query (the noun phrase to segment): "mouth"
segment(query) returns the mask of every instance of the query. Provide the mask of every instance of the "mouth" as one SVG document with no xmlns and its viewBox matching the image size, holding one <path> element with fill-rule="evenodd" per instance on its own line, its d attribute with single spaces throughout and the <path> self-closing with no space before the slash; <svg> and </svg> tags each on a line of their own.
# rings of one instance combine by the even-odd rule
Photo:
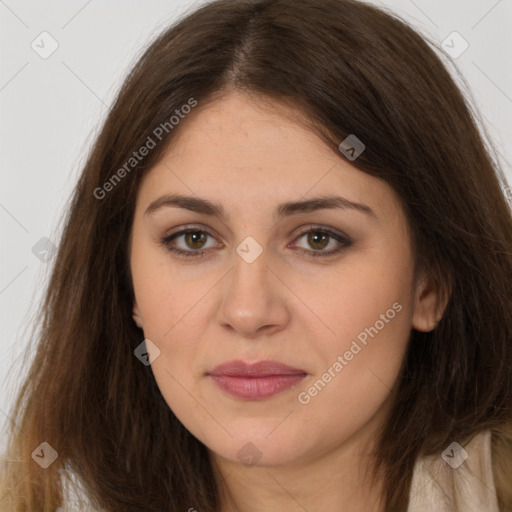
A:
<svg viewBox="0 0 512 512">
<path fill-rule="evenodd" d="M 207 374 L 220 389 L 233 396 L 250 400 L 260 400 L 268 398 L 293 387 L 307 376 L 307 372 L 275 361 L 262 361 L 251 364 L 238 360 L 221 364 Z"/>
</svg>

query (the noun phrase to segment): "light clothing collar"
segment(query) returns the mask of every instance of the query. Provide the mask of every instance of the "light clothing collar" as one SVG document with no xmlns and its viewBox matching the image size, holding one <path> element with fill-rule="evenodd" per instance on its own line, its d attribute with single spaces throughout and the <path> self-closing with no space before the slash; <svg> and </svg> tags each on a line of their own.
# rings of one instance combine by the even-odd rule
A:
<svg viewBox="0 0 512 512">
<path fill-rule="evenodd" d="M 455 442 L 449 445 L 441 455 L 430 456 L 419 459 L 415 465 L 410 494 L 408 512 L 499 512 L 492 468 L 491 453 L 491 434 L 490 429 L 479 433 L 465 446 L 459 445 Z"/>
</svg>

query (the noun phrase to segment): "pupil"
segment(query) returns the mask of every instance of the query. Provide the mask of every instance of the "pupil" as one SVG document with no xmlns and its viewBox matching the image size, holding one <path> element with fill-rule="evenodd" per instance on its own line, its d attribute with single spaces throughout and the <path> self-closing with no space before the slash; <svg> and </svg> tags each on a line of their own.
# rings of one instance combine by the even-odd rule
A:
<svg viewBox="0 0 512 512">
<path fill-rule="evenodd" d="M 324 243 L 328 235 L 324 234 L 319 234 L 318 233 L 310 235 L 310 239 L 313 239 L 313 245 L 317 243 L 321 243 L 318 239 L 318 238 L 323 239 Z M 320 248 L 326 247 L 325 246 L 325 244 L 322 244 Z"/>
<path fill-rule="evenodd" d="M 192 239 L 192 245 L 200 241 L 200 239 L 204 237 L 204 234 L 200 232 L 190 232 L 192 233 L 188 233 L 188 237 Z"/>
</svg>

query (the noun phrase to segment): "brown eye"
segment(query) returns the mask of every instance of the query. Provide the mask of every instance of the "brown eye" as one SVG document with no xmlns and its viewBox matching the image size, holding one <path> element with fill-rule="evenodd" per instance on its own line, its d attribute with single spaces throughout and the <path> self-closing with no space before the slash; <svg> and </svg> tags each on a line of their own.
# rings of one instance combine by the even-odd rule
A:
<svg viewBox="0 0 512 512">
<path fill-rule="evenodd" d="M 353 242 L 347 236 L 339 234 L 327 229 L 312 227 L 306 231 L 299 235 L 296 240 L 305 239 L 308 247 L 297 247 L 297 249 L 307 257 L 329 257 L 339 253 L 343 250 L 352 245 Z M 208 231 L 196 229 L 186 229 L 167 236 L 161 239 L 160 243 L 166 247 L 169 251 L 179 256 L 202 258 L 207 253 L 212 246 L 206 246 L 209 237 L 214 238 Z M 333 247 L 329 250 L 325 250 L 329 245 Z M 176 243 L 181 239 L 181 244 Z"/>
<path fill-rule="evenodd" d="M 352 241 L 347 236 L 341 235 L 330 230 L 313 227 L 304 232 L 297 237 L 297 240 L 305 238 L 306 242 L 309 247 L 299 247 L 300 251 L 304 253 L 308 256 L 317 257 L 328 257 L 339 253 L 346 248 L 352 245 Z M 328 246 L 331 241 L 333 248 L 330 250 L 323 250 Z"/>
<path fill-rule="evenodd" d="M 184 234 L 184 240 L 188 247 L 195 249 L 201 249 L 207 237 L 204 232 L 196 231 L 189 231 Z"/>
<path fill-rule="evenodd" d="M 206 252 L 210 248 L 205 245 L 209 237 L 214 237 L 209 232 L 196 229 L 186 229 L 167 236 L 161 239 L 160 243 L 166 247 L 171 252 L 181 256 L 201 258 Z M 183 242 L 179 245 L 176 241 L 180 240 L 181 238 Z"/>
<path fill-rule="evenodd" d="M 307 234 L 307 241 L 313 249 L 321 250 L 325 248 L 328 243 L 329 239 L 329 235 L 325 234 L 319 234 L 319 232 L 311 232 Z"/>
</svg>

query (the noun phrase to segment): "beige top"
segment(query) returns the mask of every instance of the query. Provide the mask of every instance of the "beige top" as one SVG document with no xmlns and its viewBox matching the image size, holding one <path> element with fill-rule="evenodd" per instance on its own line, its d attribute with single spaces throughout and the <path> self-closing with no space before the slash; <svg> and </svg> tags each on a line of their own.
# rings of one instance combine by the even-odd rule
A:
<svg viewBox="0 0 512 512">
<path fill-rule="evenodd" d="M 489 430 L 477 434 L 464 448 L 455 442 L 449 445 L 441 455 L 426 457 L 418 461 L 415 466 L 412 482 L 408 512 L 499 512 L 491 461 L 491 433 Z"/>
<path fill-rule="evenodd" d="M 484 431 L 475 436 L 468 444 L 463 447 L 454 442 L 441 455 L 426 457 L 417 462 L 414 469 L 408 512 L 499 512 L 491 464 L 491 431 Z M 71 477 L 74 486 L 65 485 L 65 497 L 63 506 L 59 508 L 56 512 L 99 512 L 91 507 L 85 494 L 75 478 Z M 80 497 L 84 501 L 77 501 Z"/>
</svg>

